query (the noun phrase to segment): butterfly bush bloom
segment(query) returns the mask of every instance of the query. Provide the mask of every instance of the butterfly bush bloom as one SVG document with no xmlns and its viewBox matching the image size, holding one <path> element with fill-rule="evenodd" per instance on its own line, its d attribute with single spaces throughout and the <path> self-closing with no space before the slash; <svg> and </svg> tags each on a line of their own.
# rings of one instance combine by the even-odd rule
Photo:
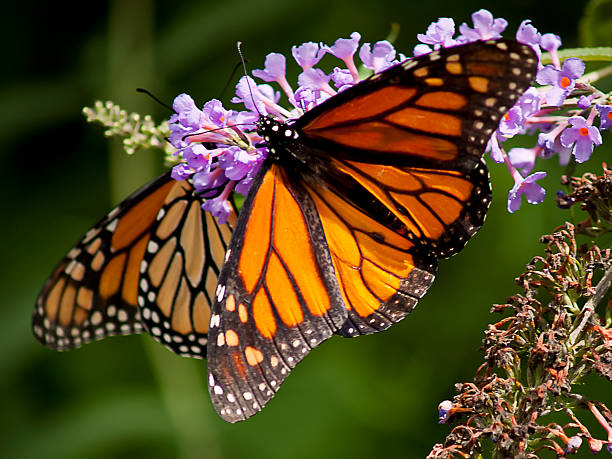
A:
<svg viewBox="0 0 612 459">
<path fill-rule="evenodd" d="M 560 137 L 561 144 L 566 147 L 572 147 L 572 152 L 577 162 L 581 163 L 587 161 L 590 157 L 593 151 L 594 145 L 599 145 L 603 142 L 599 131 L 596 127 L 592 126 L 583 118 L 578 115 L 569 119 L 568 121 L 571 126 L 563 131 Z"/>
<path fill-rule="evenodd" d="M 543 201 L 545 196 L 545 190 L 535 182 L 547 176 L 546 172 L 537 172 L 524 178 L 519 174 L 515 179 L 515 184 L 510 191 L 508 201 L 508 210 L 511 214 L 520 208 L 522 195 L 525 195 L 527 201 L 532 204 L 537 204 Z"/>
<path fill-rule="evenodd" d="M 516 41 L 529 45 L 540 59 L 545 50 L 553 63 L 545 66 L 539 61 L 536 83 L 523 94 L 514 106 L 502 117 L 498 128 L 489 141 L 487 148 L 496 163 L 505 163 L 515 183 L 508 196 L 508 209 L 512 212 L 520 208 L 520 197 L 525 194 L 529 203 L 539 203 L 544 197 L 544 189 L 535 182 L 542 176 L 537 172 L 530 175 L 538 163 L 537 159 L 546 159 L 558 155 L 560 164 L 567 165 L 572 157 L 578 162 L 589 160 L 595 146 L 602 144 L 601 134 L 592 126 L 595 116 L 600 117 L 599 130 L 612 130 L 612 108 L 610 96 L 581 81 L 585 71 L 585 64 L 581 59 L 572 57 L 561 63 L 558 51 L 562 43 L 560 37 L 552 33 L 541 33 L 528 19 L 521 22 L 515 34 Z M 414 48 L 414 55 L 421 55 L 443 47 L 449 47 L 472 41 L 500 38 L 508 24 L 504 18 L 495 18 L 490 11 L 482 9 L 472 15 L 473 28 L 463 22 L 459 27 L 459 35 L 455 36 L 455 21 L 450 18 L 440 18 L 429 25 L 425 34 L 417 34 L 420 43 Z M 537 144 L 531 148 L 514 148 L 507 152 L 503 142 L 522 134 L 538 134 Z M 583 94 L 576 94 L 576 90 L 580 90 Z"/>
<path fill-rule="evenodd" d="M 271 114 L 283 121 L 295 119 L 330 97 L 360 81 L 354 56 L 358 53 L 362 66 L 379 72 L 398 62 L 393 44 L 383 40 L 374 44 L 366 43 L 359 46 L 361 35 L 354 31 L 349 38 L 340 38 L 331 46 L 309 42 L 292 48 L 292 56 L 302 71 L 297 78 L 297 87 L 292 86 L 286 78 L 287 58 L 279 53 L 271 53 L 266 57 L 263 69 L 256 69 L 251 74 L 265 83 L 259 84 L 249 76 L 242 77 L 236 85 L 235 95 L 230 102 L 243 106 L 242 110 L 225 109 L 220 101 L 213 99 L 199 108 L 189 94 L 181 94 L 174 99 L 173 108 L 175 112 L 170 119 L 170 142 L 177 150 L 175 155 L 181 162 L 173 167 L 172 177 L 178 180 L 191 179 L 197 193 L 206 199 L 202 207 L 213 214 L 220 223 L 225 223 L 233 209 L 230 201 L 231 193 L 235 192 L 246 195 L 268 151 L 256 131 L 255 124 L 259 117 Z M 330 75 L 317 67 L 318 63 L 327 53 L 339 64 Z M 287 106 L 280 103 L 283 92 L 288 102 Z M 271 84 L 279 85 L 280 91 L 276 90 Z"/>
<path fill-rule="evenodd" d="M 536 80 L 539 84 L 552 86 L 552 88 L 546 92 L 545 97 L 548 104 L 555 106 L 561 105 L 567 96 L 571 93 L 575 86 L 575 80 L 584 74 L 585 66 L 584 62 L 580 59 L 576 58 L 570 58 L 565 61 L 560 69 L 555 69 L 553 65 L 548 65 L 541 69 L 538 73 Z"/>
</svg>

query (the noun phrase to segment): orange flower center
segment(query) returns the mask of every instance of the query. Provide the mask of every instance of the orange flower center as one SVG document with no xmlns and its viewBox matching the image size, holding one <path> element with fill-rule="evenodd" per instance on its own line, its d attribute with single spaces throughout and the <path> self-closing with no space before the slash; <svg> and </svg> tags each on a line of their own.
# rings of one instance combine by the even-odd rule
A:
<svg viewBox="0 0 612 459">
<path fill-rule="evenodd" d="M 507 113 L 506 112 L 503 116 L 504 121 L 508 121 L 509 119 L 509 114 Z"/>
<path fill-rule="evenodd" d="M 589 130 L 585 127 L 581 127 L 579 131 L 581 136 L 588 136 L 589 132 Z"/>
<path fill-rule="evenodd" d="M 612 111 L 611 111 L 607 114 L 607 118 L 610 120 L 612 120 Z"/>
<path fill-rule="evenodd" d="M 570 85 L 571 81 L 569 78 L 564 76 L 564 77 L 561 78 L 560 83 L 561 87 L 566 88 Z"/>
</svg>

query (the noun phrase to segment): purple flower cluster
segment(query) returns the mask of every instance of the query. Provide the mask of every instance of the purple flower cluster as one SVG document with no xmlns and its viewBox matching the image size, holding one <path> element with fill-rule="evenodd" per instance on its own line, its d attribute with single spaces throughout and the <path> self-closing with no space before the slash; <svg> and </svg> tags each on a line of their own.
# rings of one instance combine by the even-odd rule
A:
<svg viewBox="0 0 612 459">
<path fill-rule="evenodd" d="M 516 34 L 516 40 L 531 46 L 540 58 L 543 50 L 549 53 L 553 65 L 540 65 L 536 80 L 540 87 L 531 87 L 505 115 L 489 143 L 492 160 L 505 163 L 514 181 L 508 197 L 508 211 L 513 212 L 520 208 L 522 194 L 529 203 L 536 204 L 542 202 L 545 196 L 545 190 L 535 182 L 545 177 L 546 172 L 529 173 L 534 169 L 537 158 L 548 158 L 558 153 L 561 165 L 568 163 L 572 154 L 576 162 L 583 162 L 589 159 L 595 146 L 603 143 L 599 130 L 612 129 L 612 106 L 606 103 L 599 104 L 598 101 L 607 102 L 603 94 L 594 92 L 590 95 L 568 100 L 575 89 L 588 89 L 579 80 L 584 74 L 586 64 L 579 58 L 568 58 L 561 64 L 557 51 L 561 44 L 561 39 L 552 33 L 540 34 L 528 19 L 520 24 Z M 488 11 L 483 9 L 472 14 L 473 28 L 464 23 L 459 28 L 460 34 L 455 38 L 455 21 L 450 18 L 441 18 L 428 26 L 426 34 L 416 35 L 421 43 L 414 48 L 414 55 L 421 55 L 443 47 L 448 47 L 472 41 L 499 38 L 508 24 L 504 19 L 496 18 Z M 514 148 L 507 152 L 502 143 L 518 134 L 532 133 L 540 131 L 537 144 L 534 148 Z M 600 129 L 593 127 L 593 120 L 600 116 Z M 557 113 L 565 108 L 565 113 Z"/>
<path fill-rule="evenodd" d="M 228 199 L 233 191 L 246 195 L 254 177 L 267 154 L 267 149 L 256 132 L 254 124 L 260 116 L 270 114 L 284 121 L 297 118 L 320 103 L 360 81 L 355 59 L 357 55 L 363 67 L 377 73 L 405 59 L 388 41 L 360 44 L 361 35 L 354 31 L 349 38 L 339 38 L 332 46 L 311 42 L 292 47 L 292 56 L 301 70 L 295 87 L 286 78 L 286 56 L 273 52 L 266 57 L 264 68 L 252 71 L 253 76 L 265 82 L 261 85 L 247 75 L 240 79 L 231 102 L 244 105 L 244 111 L 226 110 L 218 100 L 210 100 L 199 109 L 189 95 L 181 94 L 175 99 L 173 107 L 176 113 L 170 119 L 170 141 L 177 150 L 179 164 L 173 168 L 173 177 L 179 180 L 191 177 L 198 192 L 207 200 L 202 207 L 213 213 L 221 223 L 226 221 L 231 209 Z M 553 34 L 540 34 L 529 20 L 524 20 L 517 30 L 516 39 L 531 46 L 539 57 L 543 50 L 549 53 L 553 65 L 540 65 L 536 80 L 540 87 L 531 87 L 505 115 L 489 143 L 492 160 L 505 163 L 514 181 L 508 197 L 508 211 L 513 212 L 520 208 L 522 194 L 529 203 L 536 204 L 543 201 L 546 191 L 535 182 L 546 176 L 545 172 L 532 172 L 538 159 L 558 155 L 561 164 L 567 164 L 572 154 L 576 162 L 588 161 L 595 146 L 602 143 L 600 130 L 612 130 L 612 107 L 602 93 L 591 91 L 580 80 L 586 67 L 581 59 L 570 58 L 561 63 L 557 51 L 561 44 L 560 38 Z M 459 26 L 459 35 L 455 37 L 455 21 L 450 18 L 441 18 L 429 25 L 425 34 L 418 34 L 419 45 L 414 48 L 414 55 L 418 56 L 443 47 L 449 47 L 474 41 L 500 38 L 508 23 L 483 9 L 472 14 L 473 28 L 464 23 Z M 506 152 L 503 143 L 517 134 L 539 132 L 537 144 L 531 148 L 514 148 Z M 316 66 L 327 53 L 342 62 L 328 74 Z M 588 93 L 577 100 L 572 98 L 575 89 Z M 592 124 L 598 115 L 600 119 L 599 130 Z M 288 102 L 281 106 L 283 96 Z"/>
<path fill-rule="evenodd" d="M 330 97 L 360 81 L 355 59 L 357 52 L 363 66 L 377 73 L 405 59 L 403 55 L 397 55 L 393 46 L 387 41 L 359 44 L 361 35 L 354 31 L 349 38 L 340 38 L 331 46 L 310 42 L 292 48 L 293 57 L 302 70 L 295 90 L 286 79 L 286 57 L 280 53 L 271 53 L 266 57 L 264 68 L 252 71 L 252 75 L 268 83 L 276 83 L 288 100 L 289 108 L 280 105 L 281 93 L 268 84 L 258 84 L 249 76 L 242 77 L 236 87 L 235 97 L 231 99 L 231 103 L 242 104 L 246 110 L 238 111 L 225 109 L 220 101 L 214 99 L 206 103 L 200 110 L 189 95 L 181 94 L 174 99 L 173 108 L 176 113 L 169 120 L 171 133 L 170 142 L 177 150 L 176 155 L 181 162 L 173 168 L 172 175 L 177 181 L 191 177 L 197 192 L 206 199 L 202 207 L 212 213 L 220 223 L 225 223 L 231 211 L 229 196 L 234 191 L 246 196 L 251 183 L 267 154 L 267 148 L 259 146 L 263 141 L 255 130 L 255 123 L 261 115 L 272 114 L 280 120 L 294 119 Z M 343 62 L 343 67 L 335 67 L 329 75 L 315 67 L 327 53 Z"/>
</svg>

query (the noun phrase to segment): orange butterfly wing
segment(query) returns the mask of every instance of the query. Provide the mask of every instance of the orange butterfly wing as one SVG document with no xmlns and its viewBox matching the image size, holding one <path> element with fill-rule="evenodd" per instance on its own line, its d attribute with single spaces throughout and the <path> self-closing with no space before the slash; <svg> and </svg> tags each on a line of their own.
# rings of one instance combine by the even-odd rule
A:
<svg viewBox="0 0 612 459">
<path fill-rule="evenodd" d="M 228 252 L 228 258 L 221 272 L 209 330 L 208 379 L 210 396 L 215 407 L 223 419 L 232 422 L 244 419 L 259 411 L 272 397 L 293 367 L 313 348 L 332 335 L 347 318 L 335 279 L 320 224 L 313 216 L 314 209 L 303 190 L 290 182 L 285 171 L 275 164 L 268 168 L 264 166 L 252 185 L 258 192 L 250 194 L 241 210 L 235 233 L 240 235 L 232 238 Z"/>
<path fill-rule="evenodd" d="M 66 350 L 78 347 L 85 343 L 111 335 L 139 333 L 145 331 L 177 353 L 197 357 L 204 357 L 211 297 L 231 232 L 229 225 L 218 226 L 208 214 L 204 214 L 189 182 L 177 182 L 166 173 L 130 196 L 87 232 L 83 238 L 71 249 L 46 282 L 37 300 L 32 320 L 34 334 L 43 345 L 59 350 Z M 170 291 L 180 282 L 181 288 L 187 280 L 192 290 L 201 284 L 206 287 L 194 294 L 170 296 Z"/>
<path fill-rule="evenodd" d="M 261 124 L 270 152 L 241 211 L 221 274 L 211 317 L 208 370 L 209 391 L 215 407 L 223 419 L 234 423 L 255 414 L 268 402 L 292 368 L 306 353 L 333 333 L 350 336 L 379 331 L 402 319 L 416 304 L 433 282 L 437 259 L 458 252 L 482 224 L 491 197 L 487 171 L 481 159 L 487 141 L 502 116 L 529 85 L 535 73 L 536 60 L 530 48 L 511 41 L 470 44 L 445 50 L 401 64 L 334 96 L 289 125 L 262 118 Z"/>
<path fill-rule="evenodd" d="M 488 171 L 481 158 L 487 142 L 502 116 L 529 85 L 535 74 L 537 61 L 528 47 L 514 42 L 478 43 L 444 50 L 406 62 L 366 82 L 360 94 L 356 96 L 346 91 L 335 97 L 331 107 L 318 106 L 297 122 L 303 144 L 319 158 L 318 170 L 325 170 L 323 182 L 306 175 L 320 215 L 349 316 L 347 322 L 337 334 L 355 336 L 384 329 L 401 319 L 410 311 L 432 282 L 437 258 L 445 258 L 459 251 L 482 225 L 491 197 Z"/>
</svg>

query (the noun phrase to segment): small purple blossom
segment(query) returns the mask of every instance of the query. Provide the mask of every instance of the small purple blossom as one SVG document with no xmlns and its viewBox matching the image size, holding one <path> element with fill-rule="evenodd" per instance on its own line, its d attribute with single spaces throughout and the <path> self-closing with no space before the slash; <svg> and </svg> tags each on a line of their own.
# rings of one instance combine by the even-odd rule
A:
<svg viewBox="0 0 612 459">
<path fill-rule="evenodd" d="M 508 24 L 507 20 L 500 18 L 494 19 L 492 13 L 484 9 L 482 9 L 472 14 L 472 20 L 475 28 L 471 28 L 465 23 L 461 24 L 459 28 L 461 35 L 457 40 L 459 42 L 471 42 L 481 40 L 487 40 L 501 38 L 501 32 L 504 31 Z"/>
<path fill-rule="evenodd" d="M 203 209 L 210 212 L 213 216 L 217 218 L 218 223 L 222 225 L 226 223 L 231 212 L 232 212 L 232 208 L 226 196 L 222 195 L 211 199 L 206 200 L 202 206 L 202 210 Z"/>
<path fill-rule="evenodd" d="M 331 75 L 331 78 L 339 92 L 346 89 L 349 87 L 354 85 L 354 81 L 350 71 L 347 69 L 342 69 L 335 67 Z"/>
<path fill-rule="evenodd" d="M 565 453 L 568 454 L 575 454 L 578 450 L 582 444 L 582 438 L 578 436 L 572 436 L 568 441 L 565 448 Z"/>
<path fill-rule="evenodd" d="M 599 114 L 600 118 L 600 130 L 612 130 L 612 105 L 602 105 L 596 104 L 596 108 Z"/>
<path fill-rule="evenodd" d="M 256 69 L 252 71 L 253 75 L 267 82 L 277 81 L 280 79 L 285 77 L 286 69 L 286 59 L 284 55 L 277 53 L 271 53 L 266 56 L 264 69 Z"/>
<path fill-rule="evenodd" d="M 517 31 L 516 36 L 517 41 L 531 46 L 531 47 L 535 52 L 539 59 L 541 55 L 540 43 L 541 39 L 541 34 L 537 30 L 531 23 L 531 20 L 524 20 L 520 25 Z"/>
<path fill-rule="evenodd" d="M 577 104 L 578 108 L 583 109 L 587 109 L 591 106 L 591 102 L 589 98 L 585 96 L 582 96 L 578 99 Z"/>
<path fill-rule="evenodd" d="M 453 409 L 453 405 L 451 401 L 449 400 L 444 400 L 438 405 L 439 423 L 440 424 L 446 423 L 446 422 L 449 418 L 451 414 Z"/>
<path fill-rule="evenodd" d="M 433 49 L 438 49 L 441 47 L 449 47 L 455 45 L 456 41 L 452 38 L 455 33 L 455 24 L 453 18 L 439 18 L 437 22 L 433 22 L 429 25 L 425 34 L 418 34 L 417 39 L 422 43 L 433 46 Z"/>
<path fill-rule="evenodd" d="M 231 99 L 231 103 L 241 103 L 250 111 L 256 114 L 265 116 L 268 112 L 267 112 L 265 103 L 262 100 L 258 86 L 252 78 L 246 76 L 241 78 L 236 86 L 236 96 Z"/>
<path fill-rule="evenodd" d="M 502 116 L 502 119 L 498 129 L 498 131 L 503 137 L 509 138 L 521 132 L 525 121 L 522 111 L 520 107 L 515 105 L 507 112 Z"/>
<path fill-rule="evenodd" d="M 363 44 L 359 52 L 359 55 L 365 67 L 374 70 L 375 73 L 381 72 L 395 63 L 394 61 L 396 54 L 394 47 L 387 40 L 376 42 L 372 48 L 370 43 Z"/>
<path fill-rule="evenodd" d="M 332 47 L 322 44 L 321 49 L 331 54 L 344 62 L 353 79 L 353 83 L 359 81 L 358 71 L 354 63 L 354 59 L 353 57 L 358 48 L 361 35 L 357 32 L 353 32 L 349 39 L 341 38 L 337 39 Z"/>
<path fill-rule="evenodd" d="M 185 180 L 191 176 L 193 172 L 186 164 L 182 163 L 173 166 L 171 173 L 171 177 L 175 180 L 180 181 Z"/>
<path fill-rule="evenodd" d="M 551 85 L 552 87 L 546 94 L 546 102 L 551 105 L 559 107 L 574 88 L 576 79 L 580 77 L 584 74 L 585 66 L 584 62 L 580 59 L 576 58 L 567 58 L 563 64 L 560 71 L 556 69 L 551 65 L 547 65 L 540 70 L 537 75 L 536 80 L 539 84 L 546 85 Z"/>
<path fill-rule="evenodd" d="M 524 118 L 526 118 L 536 113 L 540 110 L 540 106 L 542 98 L 542 94 L 534 87 L 530 87 L 530 88 L 526 90 L 517 102 L 516 106 L 519 106 L 522 112 Z"/>
<path fill-rule="evenodd" d="M 497 132 L 496 134 L 492 135 L 487 146 L 487 150 L 490 149 L 490 154 L 493 161 L 497 163 L 501 163 L 505 161 L 505 154 L 501 147 L 499 143 L 499 136 Z"/>
<path fill-rule="evenodd" d="M 587 161 L 590 157 L 593 151 L 594 145 L 601 145 L 602 141 L 601 135 L 598 129 L 588 124 L 587 120 L 579 116 L 575 116 L 568 119 L 572 127 L 569 127 L 562 132 L 560 137 L 560 141 L 563 146 L 568 148 L 573 145 L 572 152 L 577 162 L 580 163 Z"/>
<path fill-rule="evenodd" d="M 299 66 L 306 70 L 316 65 L 324 55 L 326 51 L 325 49 L 320 49 L 319 44 L 312 42 L 308 42 L 298 46 L 292 46 L 292 54 Z"/>
<path fill-rule="evenodd" d="M 522 174 L 528 174 L 532 171 L 535 166 L 535 163 L 538 156 L 538 151 L 540 151 L 542 147 L 536 147 L 532 148 L 513 148 L 508 151 L 508 156 L 509 160 L 513 167 L 520 169 Z"/>
<path fill-rule="evenodd" d="M 310 68 L 301 73 L 298 77 L 298 83 L 301 88 L 305 88 L 313 90 L 327 91 L 332 88 L 329 88 L 329 82 L 331 77 L 327 75 L 320 69 Z"/>
<path fill-rule="evenodd" d="M 560 37 L 552 33 L 548 33 L 541 36 L 540 44 L 543 49 L 549 52 L 555 52 L 561 45 L 561 41 Z"/>
<path fill-rule="evenodd" d="M 545 190 L 535 182 L 547 176 L 546 172 L 537 172 L 524 178 L 517 173 L 515 179 L 515 184 L 508 194 L 508 203 L 507 208 L 510 213 L 513 213 L 519 209 L 521 205 L 521 196 L 525 195 L 526 200 L 531 204 L 537 204 L 543 201 L 545 196 Z"/>
</svg>

